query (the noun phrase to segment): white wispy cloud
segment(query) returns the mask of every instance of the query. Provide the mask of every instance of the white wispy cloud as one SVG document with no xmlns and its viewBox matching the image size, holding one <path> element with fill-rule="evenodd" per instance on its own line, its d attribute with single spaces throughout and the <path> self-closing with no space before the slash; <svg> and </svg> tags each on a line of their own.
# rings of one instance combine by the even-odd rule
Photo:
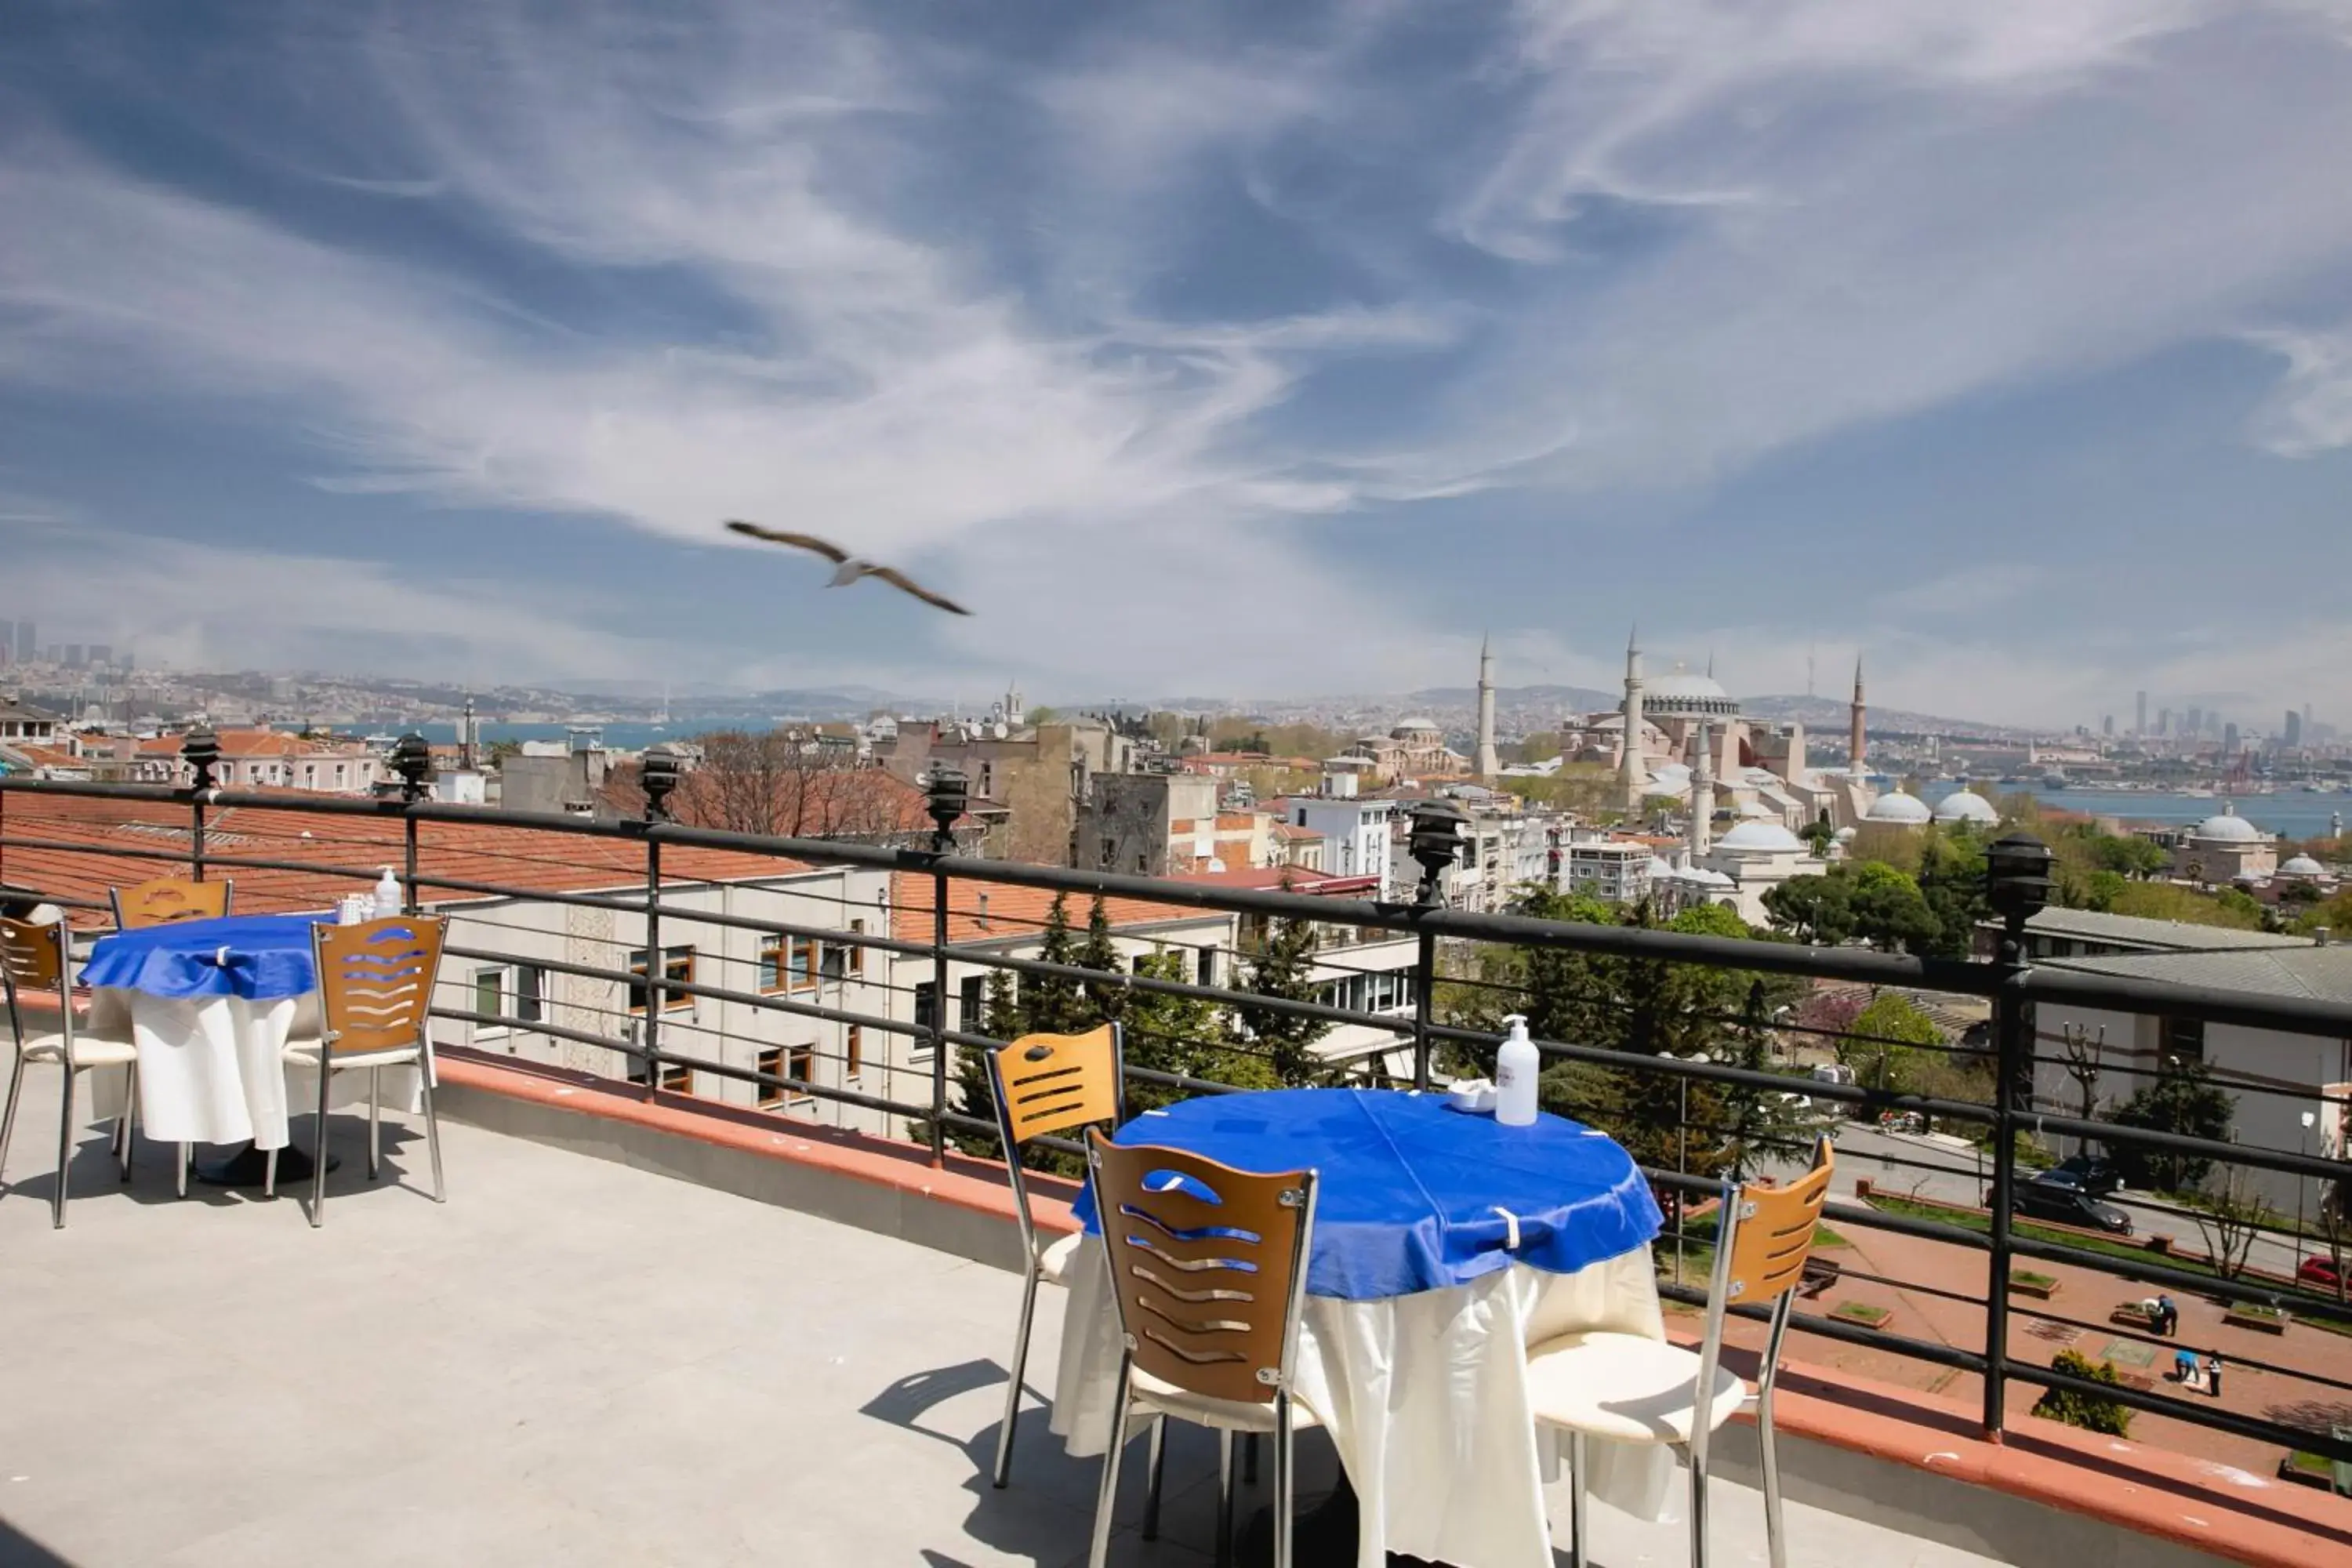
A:
<svg viewBox="0 0 2352 1568">
<path fill-rule="evenodd" d="M 2275 353 L 2285 363 L 2285 374 L 2252 420 L 2252 436 L 2265 448 L 2283 457 L 2305 458 L 2352 446 L 2352 321 L 2327 331 L 2268 331 L 2249 335 L 2251 341 Z"/>
</svg>

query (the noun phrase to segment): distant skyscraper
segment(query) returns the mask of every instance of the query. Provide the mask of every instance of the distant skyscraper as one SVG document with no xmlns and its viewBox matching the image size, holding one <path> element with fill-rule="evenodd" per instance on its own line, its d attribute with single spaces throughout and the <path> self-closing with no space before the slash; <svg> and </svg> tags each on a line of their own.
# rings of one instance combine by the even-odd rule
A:
<svg viewBox="0 0 2352 1568">
<path fill-rule="evenodd" d="M 19 662 L 31 662 L 36 658 L 37 646 L 36 623 L 29 620 L 18 620 L 16 628 L 16 657 Z"/>
<path fill-rule="evenodd" d="M 67 668 L 82 668 L 86 663 L 83 645 L 68 644 L 65 647 L 64 662 Z"/>
<path fill-rule="evenodd" d="M 2137 703 L 2134 733 L 2143 735 L 2147 732 L 2147 693 L 2143 690 L 2137 693 Z"/>
<path fill-rule="evenodd" d="M 0 667 L 12 661 L 14 655 L 14 644 L 15 624 L 12 620 L 0 620 Z"/>
<path fill-rule="evenodd" d="M 2222 749 L 2224 758 L 2233 758 L 2239 753 L 2241 747 L 2241 733 L 2239 726 L 2233 722 L 2224 725 Z"/>
<path fill-rule="evenodd" d="M 2172 710 L 2168 708 L 2159 708 L 2155 734 L 2161 736 L 2167 735 L 2170 731 Z"/>
<path fill-rule="evenodd" d="M 2202 734 L 2204 730 L 2204 711 L 2200 707 L 2191 706 L 2187 710 L 2184 732 L 2191 737 Z"/>
<path fill-rule="evenodd" d="M 2294 748 L 2302 746 L 2304 738 L 2304 724 L 2302 712 L 2290 708 L 2285 711 L 2283 741 L 2285 747 Z"/>
<path fill-rule="evenodd" d="M 89 646 L 88 651 L 88 662 L 94 667 L 112 667 L 112 652 L 110 645 L 95 644 Z"/>
</svg>

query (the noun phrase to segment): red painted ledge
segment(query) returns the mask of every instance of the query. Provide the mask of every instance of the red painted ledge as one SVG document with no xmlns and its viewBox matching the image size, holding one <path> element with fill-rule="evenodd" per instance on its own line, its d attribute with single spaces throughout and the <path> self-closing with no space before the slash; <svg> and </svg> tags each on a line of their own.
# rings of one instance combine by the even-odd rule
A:
<svg viewBox="0 0 2352 1568">
<path fill-rule="evenodd" d="M 2259 1568 L 2309 1568 L 2339 1553 L 2352 1562 L 2352 1501 L 2220 1465 L 2040 1420 L 2010 1430 L 2001 1444 L 1984 1440 L 1974 1412 L 1952 1401 L 1786 1361 L 1775 1419 L 1781 1433 L 2009 1494 Z M 641 1088 L 562 1068 L 521 1063 L 457 1047 L 436 1052 L 443 1082 L 809 1166 L 939 1201 L 1011 1225 L 1015 1219 L 1003 1164 L 954 1154 L 934 1168 L 924 1147 L 857 1132 L 811 1126 L 757 1110 L 666 1092 L 648 1098 Z M 1077 1184 L 1057 1177 L 1032 1175 L 1033 1212 L 1040 1229 L 1057 1236 L 1076 1229 L 1068 1207 Z"/>
</svg>

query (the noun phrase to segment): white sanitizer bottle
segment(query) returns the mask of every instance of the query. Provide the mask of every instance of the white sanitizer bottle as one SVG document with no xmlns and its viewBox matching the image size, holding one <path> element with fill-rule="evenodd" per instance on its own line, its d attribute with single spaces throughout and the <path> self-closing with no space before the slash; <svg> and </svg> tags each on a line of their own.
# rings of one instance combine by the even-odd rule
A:
<svg viewBox="0 0 2352 1568">
<path fill-rule="evenodd" d="M 1538 1114 L 1538 1079 L 1540 1070 L 1540 1056 L 1528 1036 L 1524 1016 L 1514 1015 L 1505 1018 L 1508 1028 L 1497 1052 L 1496 1073 L 1496 1094 L 1495 1114 L 1497 1124 L 1514 1126 L 1533 1125 Z"/>
<path fill-rule="evenodd" d="M 401 886 L 389 865 L 382 867 L 382 875 L 374 889 L 373 918 L 384 919 L 398 916 L 403 912 L 403 899 Z"/>
</svg>

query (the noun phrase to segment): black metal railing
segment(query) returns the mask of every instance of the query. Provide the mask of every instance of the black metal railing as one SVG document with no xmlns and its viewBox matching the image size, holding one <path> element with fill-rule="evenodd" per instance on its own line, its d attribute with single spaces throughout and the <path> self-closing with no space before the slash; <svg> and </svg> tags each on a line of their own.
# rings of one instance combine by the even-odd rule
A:
<svg viewBox="0 0 2352 1568">
<path fill-rule="evenodd" d="M 1983 1283 L 1851 1274 L 1930 1300 L 1981 1305 L 1985 1331 L 1974 1347 L 1798 1310 L 1800 1330 L 1981 1378 L 1985 1430 L 2002 1431 L 2010 1382 L 2064 1390 L 2258 1441 L 2352 1459 L 2326 1421 L 2300 1424 L 2134 1387 L 2083 1381 L 2011 1352 L 2010 1317 L 2145 1337 L 2008 1301 L 2012 1262 L 2049 1261 L 2235 1303 L 2274 1306 L 2352 1332 L 2352 1307 L 2332 1294 L 2250 1269 L 2233 1275 L 2018 1231 L 2010 1218 L 2022 1133 L 2074 1139 L 2335 1184 L 2352 1165 L 2316 1154 L 2050 1113 L 2034 1100 L 2035 1005 L 2053 1003 L 2352 1041 L 2352 1005 L 2039 969 L 2021 956 L 2032 881 L 1990 889 L 2008 923 L 2000 956 L 1978 963 L 1445 909 L 1434 897 L 1446 861 L 1441 823 L 1417 824 L 1412 849 L 1425 875 L 1415 900 L 1372 902 L 976 858 L 954 852 L 952 786 L 936 788 L 931 849 L 757 836 L 672 822 L 664 807 L 676 776 L 648 770 L 645 817 L 620 821 L 448 805 L 426 798 L 421 752 L 395 753 L 403 795 L 384 800 L 215 790 L 200 764 L 197 789 L 0 779 L 0 896 L 103 912 L 98 885 L 183 867 L 197 878 L 297 874 L 310 890 L 340 880 L 371 886 L 388 858 L 397 862 L 409 905 L 454 914 L 450 956 L 484 964 L 520 963 L 622 993 L 621 1007 L 566 1002 L 570 1020 L 436 1005 L 436 1019 L 605 1051 L 651 1093 L 679 1073 L 751 1086 L 763 1102 L 860 1110 L 918 1134 L 941 1160 L 958 1134 L 991 1136 L 994 1123 L 956 1104 L 952 1052 L 1000 1045 L 968 1014 L 950 1024 L 951 969 L 1122 990 L 1393 1036 L 1409 1067 L 1383 1068 L 1384 1052 L 1349 1070 L 1370 1080 L 1425 1088 L 1494 1037 L 1440 1016 L 1442 985 L 1475 985 L 1450 958 L 1487 946 L 1941 994 L 1990 1005 L 1991 1093 L 1979 1100 L 1802 1078 L 1778 1069 L 1549 1038 L 1537 1043 L 1548 1060 L 1747 1094 L 1801 1091 L 1857 1120 L 1913 1115 L 1980 1131 L 1989 1201 L 1982 1228 L 1841 1202 L 1836 1222 L 1963 1249 L 1985 1268 Z M 1338 1007 L 1306 996 L 1090 967 L 1008 952 L 1037 930 L 999 914 L 982 939 L 950 942 L 960 889 L 1010 887 L 1412 938 L 1412 1015 Z M 778 885 L 840 872 L 912 876 L 929 902 L 877 905 L 803 889 L 794 896 L 831 918 L 782 919 L 692 904 L 696 888 L 665 850 L 728 851 L 770 868 Z M 733 1036 L 700 1024 L 698 1002 L 843 1026 L 908 1045 L 827 1082 L 814 1070 L 768 1070 L 725 1058 Z M 697 927 L 775 938 L 780 966 L 803 941 L 846 950 L 830 1000 L 812 947 L 808 984 L 732 984 L 665 964 L 664 932 Z M 529 943 L 499 944 L 499 911 L 520 905 L 556 905 L 641 921 L 637 934 L 594 938 L 619 952 L 557 958 Z M 2352 1404 L 2352 1386 L 2322 1370 L 2240 1362 L 2316 1392 L 2315 1404 Z M 847 928 L 850 908 L 928 914 L 924 940 Z M 1719 1180 L 1654 1161 L 1644 1168 L 1662 1194 L 1706 1199 Z M 1233 1085 L 1134 1066 L 1129 1078 L 1174 1095 L 1229 1091 Z M 876 973 L 894 959 L 928 960 L 928 1014 L 908 1005 L 919 990 Z M 113 801 L 133 808 L 142 829 L 67 807 L 63 801 Z M 1853 1042 L 1852 1035 L 1780 1020 L 1772 1035 Z M 1223 974 L 1237 979 L 1255 960 L 1236 941 L 1219 947 Z M 1888 1152 L 1873 1158 L 1883 1169 L 1950 1173 L 1950 1167 Z M 584 863 L 582 840 L 629 847 Z M 443 828 L 466 840 L 465 863 L 433 836 Z M 494 850 L 474 842 L 485 826 L 505 830 Z M 1696 1303 L 1701 1292 L 1667 1281 L 1666 1295 Z M 1800 1159 L 1800 1142 L 1782 1136 L 1773 1152 Z M 316 825 L 295 833 L 267 827 L 288 817 Z M 1717 1020 L 1726 1027 L 1755 1026 L 1753 1012 Z M 1675 1241 L 1688 1229 L 1677 1200 Z"/>
</svg>

